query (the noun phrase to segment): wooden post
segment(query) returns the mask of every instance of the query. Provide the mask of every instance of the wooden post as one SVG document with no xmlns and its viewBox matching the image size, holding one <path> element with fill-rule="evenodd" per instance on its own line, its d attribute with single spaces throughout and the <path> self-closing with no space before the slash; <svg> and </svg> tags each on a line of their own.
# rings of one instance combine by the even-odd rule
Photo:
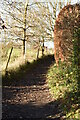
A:
<svg viewBox="0 0 80 120">
<path fill-rule="evenodd" d="M 43 37 L 43 41 L 42 50 L 42 56 L 44 56 L 44 39 Z"/>
<path fill-rule="evenodd" d="M 11 56 L 13 49 L 13 47 L 12 47 L 10 52 L 8 60 L 6 66 L 5 71 L 6 73 L 7 69 Z"/>
<path fill-rule="evenodd" d="M 40 48 L 38 48 L 37 56 L 37 60 L 39 57 L 39 52 Z"/>
</svg>

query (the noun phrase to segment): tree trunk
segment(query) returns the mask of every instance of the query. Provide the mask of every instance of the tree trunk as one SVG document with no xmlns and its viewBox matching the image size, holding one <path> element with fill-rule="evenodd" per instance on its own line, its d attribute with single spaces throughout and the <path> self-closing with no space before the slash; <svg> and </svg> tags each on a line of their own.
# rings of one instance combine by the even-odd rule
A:
<svg viewBox="0 0 80 120">
<path fill-rule="evenodd" d="M 42 50 L 42 56 L 44 56 L 44 39 L 43 37 L 43 41 Z"/>
<path fill-rule="evenodd" d="M 25 38 L 23 41 L 23 56 L 25 56 Z"/>
<path fill-rule="evenodd" d="M 23 54 L 25 60 L 26 52 L 26 19 L 27 11 L 28 3 L 26 3 L 25 7 L 24 20 L 24 30 L 23 34 L 24 34 L 23 47 Z"/>
</svg>

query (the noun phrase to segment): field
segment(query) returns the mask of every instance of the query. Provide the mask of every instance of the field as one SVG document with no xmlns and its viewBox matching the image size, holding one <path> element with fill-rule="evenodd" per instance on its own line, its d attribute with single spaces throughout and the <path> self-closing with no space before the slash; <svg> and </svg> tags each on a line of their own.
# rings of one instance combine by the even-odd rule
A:
<svg viewBox="0 0 80 120">
<path fill-rule="evenodd" d="M 31 62 L 37 59 L 37 52 L 38 52 L 37 48 L 35 49 L 34 50 L 34 46 L 28 47 L 26 51 L 26 53 L 25 60 L 22 53 L 22 46 L 13 46 L 13 48 L 9 63 L 8 64 L 7 70 L 9 71 L 9 70 L 18 68 L 18 67 L 26 62 Z M 12 46 L 12 44 L 8 43 L 10 44 L 6 45 L 2 44 L 2 46 L 0 43 L 1 48 L 0 46 L 1 50 L 1 60 L 0 64 L 1 68 L 3 74 L 4 73 L 7 63 L 7 62 L 9 58 L 10 53 Z M 44 55 L 53 54 L 53 50 L 52 49 L 48 51 L 45 50 L 44 52 Z M 40 48 L 39 55 L 39 59 L 42 55 L 42 52 Z"/>
</svg>

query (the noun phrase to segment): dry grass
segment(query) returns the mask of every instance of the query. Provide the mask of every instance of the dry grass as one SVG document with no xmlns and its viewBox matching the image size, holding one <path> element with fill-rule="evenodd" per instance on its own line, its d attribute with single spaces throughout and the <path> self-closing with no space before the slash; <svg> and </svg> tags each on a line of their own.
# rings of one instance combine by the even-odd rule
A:
<svg viewBox="0 0 80 120">
<path fill-rule="evenodd" d="M 14 70 L 24 64 L 26 63 L 24 62 L 28 62 L 26 61 L 31 62 L 32 62 L 37 59 L 37 49 L 30 48 L 32 49 L 28 48 L 26 52 L 26 55 L 25 60 L 22 54 L 22 50 L 19 48 L 14 48 L 11 55 L 11 58 L 8 65 L 7 71 Z M 9 49 L 8 52 L 7 56 L 3 56 L 1 60 L 0 67 L 1 65 L 2 74 L 6 73 L 5 72 L 5 70 L 8 59 L 11 48 L 11 47 L 7 49 Z M 53 51 L 51 50 L 46 52 L 45 50 L 44 54 L 46 55 L 51 54 L 53 54 Z M 42 53 L 41 49 L 39 53 L 39 58 L 41 58 L 42 54 Z"/>
</svg>

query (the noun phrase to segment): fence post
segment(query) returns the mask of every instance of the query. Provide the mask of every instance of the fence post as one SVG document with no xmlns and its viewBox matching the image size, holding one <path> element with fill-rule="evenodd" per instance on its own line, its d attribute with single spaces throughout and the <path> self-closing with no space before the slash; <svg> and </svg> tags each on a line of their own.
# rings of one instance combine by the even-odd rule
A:
<svg viewBox="0 0 80 120">
<path fill-rule="evenodd" d="M 13 47 L 12 47 L 10 52 L 8 60 L 6 65 L 5 72 L 7 72 L 7 68 L 10 60 L 13 49 Z"/>
</svg>

